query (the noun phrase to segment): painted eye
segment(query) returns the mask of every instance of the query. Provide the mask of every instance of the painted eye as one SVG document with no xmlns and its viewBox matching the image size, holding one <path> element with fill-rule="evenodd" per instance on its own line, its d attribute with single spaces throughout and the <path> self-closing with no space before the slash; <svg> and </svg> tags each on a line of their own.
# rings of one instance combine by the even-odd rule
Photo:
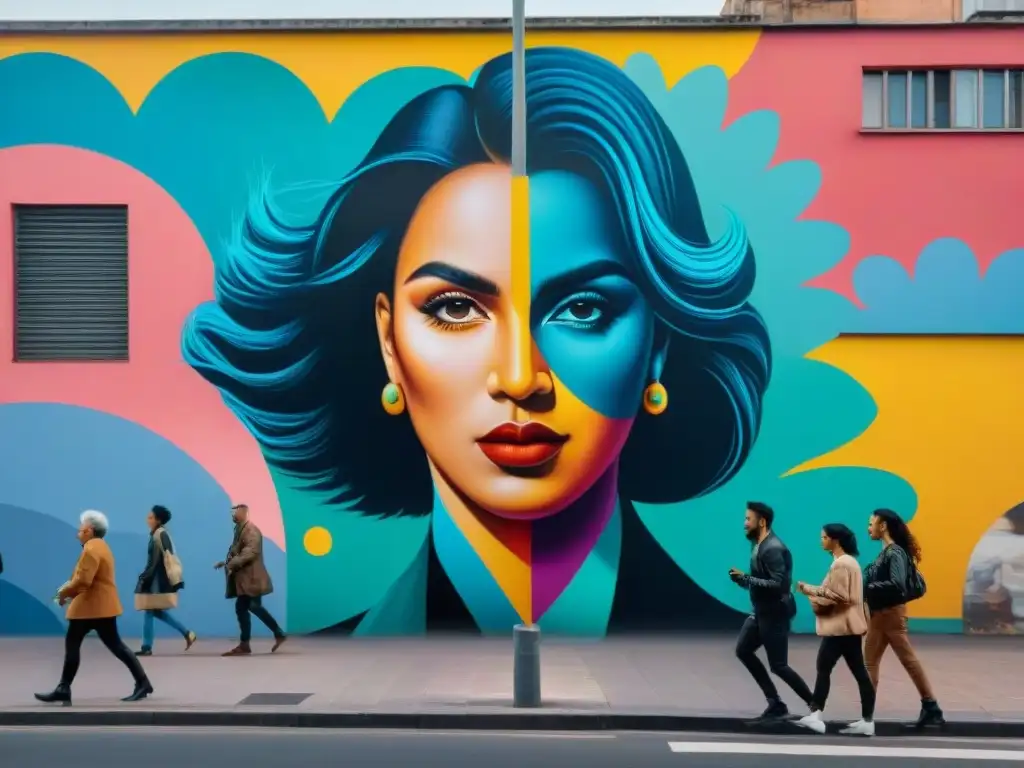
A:
<svg viewBox="0 0 1024 768">
<path fill-rule="evenodd" d="M 594 321 L 600 318 L 602 313 L 599 307 L 593 301 L 574 301 L 565 310 L 573 319 L 581 321 Z"/>
<path fill-rule="evenodd" d="M 604 297 L 592 296 L 577 296 L 563 303 L 550 317 L 550 322 L 568 325 L 579 328 L 591 328 L 599 325 L 607 319 L 607 303 Z"/>
<path fill-rule="evenodd" d="M 473 317 L 475 308 L 471 301 L 459 299 L 453 299 L 445 302 L 435 310 L 437 316 L 441 319 L 450 322 L 464 322 Z"/>
<path fill-rule="evenodd" d="M 472 299 L 459 295 L 441 295 L 429 302 L 422 311 L 432 317 L 440 323 L 448 325 L 459 325 L 471 323 L 486 319 L 486 315 Z"/>
</svg>

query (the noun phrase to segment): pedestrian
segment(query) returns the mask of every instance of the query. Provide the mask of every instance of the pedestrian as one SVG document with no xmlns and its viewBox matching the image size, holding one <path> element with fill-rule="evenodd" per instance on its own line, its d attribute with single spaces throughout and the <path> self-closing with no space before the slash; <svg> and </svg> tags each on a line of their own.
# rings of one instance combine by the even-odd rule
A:
<svg viewBox="0 0 1024 768">
<path fill-rule="evenodd" d="M 799 582 L 796 590 L 809 597 L 816 620 L 816 633 L 821 637 L 816 666 L 816 677 L 810 714 L 797 721 L 797 725 L 822 734 L 826 733 L 826 725 L 822 717 L 830 690 L 832 672 L 840 658 L 844 659 L 858 686 L 861 703 L 861 719 L 840 731 L 846 735 L 874 736 L 874 722 L 875 690 L 865 665 L 862 642 L 868 627 L 868 618 L 863 596 L 863 573 L 856 558 L 859 553 L 855 534 L 845 524 L 833 523 L 825 526 L 821 533 L 821 547 L 831 553 L 834 559 L 820 587 Z"/>
<path fill-rule="evenodd" d="M 264 563 L 261 531 L 249 519 L 248 505 L 239 504 L 232 507 L 232 519 L 234 523 L 234 537 L 225 560 L 214 565 L 215 569 L 226 569 L 226 597 L 235 599 L 235 609 L 240 629 L 240 644 L 222 655 L 227 656 L 247 655 L 251 653 L 251 613 L 271 630 L 275 639 L 271 652 L 276 652 L 287 639 L 286 635 L 273 617 L 262 604 L 262 597 L 273 592 L 271 579 Z"/>
<path fill-rule="evenodd" d="M 139 661 L 121 639 L 117 626 L 117 619 L 123 612 L 115 581 L 115 559 L 105 539 L 109 526 L 106 516 L 92 509 L 82 513 L 77 536 L 82 545 L 82 552 L 70 580 L 59 589 L 56 599 L 61 607 L 69 603 L 66 615 L 68 622 L 65 640 L 65 655 L 63 669 L 59 684 L 51 693 L 35 693 L 35 698 L 46 703 L 61 703 L 66 706 L 71 705 L 71 687 L 80 665 L 80 652 L 82 643 L 88 632 L 95 631 L 103 643 L 130 671 L 135 681 L 133 693 L 121 700 L 128 702 L 140 701 L 155 691 Z"/>
<path fill-rule="evenodd" d="M 773 533 L 774 512 L 767 504 L 753 501 L 747 503 L 744 526 L 746 536 L 752 545 L 749 575 L 734 568 L 729 571 L 730 578 L 741 587 L 749 590 L 753 611 L 744 622 L 737 641 L 735 653 L 753 677 L 767 699 L 768 706 L 755 722 L 768 722 L 788 717 L 789 711 L 763 664 L 755 653 L 763 646 L 772 672 L 786 683 L 806 704 L 810 705 L 812 694 L 806 683 L 788 663 L 788 644 L 791 622 L 797 610 L 792 592 L 792 555 L 782 540 Z"/>
<path fill-rule="evenodd" d="M 882 658 L 887 648 L 891 647 L 917 689 L 922 705 L 918 720 L 911 726 L 916 729 L 943 726 L 945 721 L 926 673 L 909 640 L 906 603 L 924 596 L 926 586 L 917 567 L 923 557 L 920 547 L 907 525 L 896 512 L 885 508 L 874 510 L 869 523 L 869 537 L 883 542 L 883 549 L 876 559 L 865 568 L 865 596 L 870 612 L 869 626 L 865 643 L 865 660 L 873 684 L 877 690 Z"/>
<path fill-rule="evenodd" d="M 144 612 L 143 623 L 143 637 L 141 649 L 136 652 L 136 656 L 151 656 L 154 643 L 154 620 L 159 620 L 179 632 L 185 640 L 185 651 L 189 650 L 197 640 L 196 634 L 184 626 L 169 611 L 178 606 L 178 592 L 185 587 L 181 576 L 180 561 L 175 553 L 172 540 L 166 528 L 171 518 L 171 512 L 164 506 L 154 505 L 146 518 L 150 532 L 146 566 L 139 577 L 135 591 L 135 608 Z"/>
</svg>

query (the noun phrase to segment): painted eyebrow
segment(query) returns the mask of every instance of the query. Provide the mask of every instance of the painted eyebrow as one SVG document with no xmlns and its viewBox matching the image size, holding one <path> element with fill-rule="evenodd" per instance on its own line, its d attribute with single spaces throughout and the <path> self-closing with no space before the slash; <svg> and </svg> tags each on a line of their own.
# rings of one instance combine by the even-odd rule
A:
<svg viewBox="0 0 1024 768">
<path fill-rule="evenodd" d="M 538 304 L 543 303 L 547 300 L 554 301 L 560 299 L 583 284 L 603 277 L 618 276 L 632 281 L 633 277 L 624 266 L 618 262 L 607 259 L 600 259 L 583 265 L 578 268 L 554 276 L 543 283 L 538 290 L 535 299 Z"/>
<path fill-rule="evenodd" d="M 468 291 L 495 297 L 499 294 L 499 287 L 493 282 L 479 275 L 443 262 L 433 261 L 425 264 L 414 271 L 404 283 L 408 284 L 416 280 L 430 277 L 443 280 L 456 285 Z"/>
</svg>

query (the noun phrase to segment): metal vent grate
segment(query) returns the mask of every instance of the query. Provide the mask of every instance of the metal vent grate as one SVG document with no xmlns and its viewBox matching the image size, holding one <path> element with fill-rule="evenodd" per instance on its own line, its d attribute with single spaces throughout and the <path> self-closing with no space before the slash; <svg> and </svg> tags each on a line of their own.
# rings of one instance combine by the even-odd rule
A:
<svg viewBox="0 0 1024 768">
<path fill-rule="evenodd" d="M 128 357 L 128 206 L 109 205 L 83 206 L 17 205 L 14 209 L 15 239 L 15 361 L 126 361 Z"/>
<path fill-rule="evenodd" d="M 238 702 L 238 706 L 296 706 L 300 704 L 312 695 L 311 693 L 253 693 Z"/>
</svg>

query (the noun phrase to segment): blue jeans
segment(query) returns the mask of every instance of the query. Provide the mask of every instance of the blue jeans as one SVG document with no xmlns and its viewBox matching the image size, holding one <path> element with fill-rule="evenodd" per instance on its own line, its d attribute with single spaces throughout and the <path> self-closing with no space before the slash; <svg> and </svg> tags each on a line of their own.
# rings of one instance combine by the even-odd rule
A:
<svg viewBox="0 0 1024 768">
<path fill-rule="evenodd" d="M 142 648 L 152 650 L 154 639 L 154 619 L 158 619 L 177 631 L 184 637 L 188 636 L 189 630 L 176 620 L 170 612 L 166 610 L 151 610 L 144 611 L 143 634 Z"/>
</svg>

